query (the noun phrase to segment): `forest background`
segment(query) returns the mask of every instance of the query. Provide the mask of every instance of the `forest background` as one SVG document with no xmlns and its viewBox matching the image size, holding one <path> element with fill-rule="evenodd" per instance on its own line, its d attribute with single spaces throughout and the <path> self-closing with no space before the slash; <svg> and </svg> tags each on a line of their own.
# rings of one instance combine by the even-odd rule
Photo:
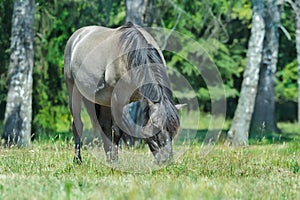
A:
<svg viewBox="0 0 300 200">
<path fill-rule="evenodd" d="M 124 24 L 126 17 L 126 8 L 125 1 L 117 0 L 85 0 L 79 1 L 36 0 L 35 12 L 34 61 L 33 73 L 32 132 L 36 135 L 52 135 L 64 131 L 70 132 L 70 116 L 68 106 L 66 90 L 63 77 L 63 55 L 65 44 L 72 33 L 79 28 L 88 25 L 100 25 L 114 28 Z M 220 0 L 209 0 L 198 1 L 188 0 L 181 1 L 171 0 L 167 1 L 155 0 L 150 4 L 152 9 L 147 9 L 148 25 L 170 29 L 184 34 L 200 43 L 210 56 L 218 68 L 224 82 L 227 104 L 227 119 L 232 119 L 238 103 L 244 72 L 247 62 L 247 56 L 248 44 L 251 33 L 252 23 L 252 2 L 245 0 L 236 1 Z M 297 60 L 295 32 L 295 13 L 290 4 L 282 1 L 276 1 L 281 13 L 279 32 L 279 48 L 277 68 L 275 76 L 275 95 L 270 98 L 275 98 L 276 106 L 275 115 L 276 121 L 297 122 L 297 100 L 298 94 L 297 77 Z M 12 25 L 13 0 L 1 0 L 0 5 L 0 107 L 0 121 L 4 120 L 7 92 L 8 70 L 10 59 L 10 41 Z M 201 111 L 211 112 L 211 99 L 205 82 L 194 67 L 181 57 L 166 52 L 165 57 L 169 67 L 177 68 L 187 79 L 196 93 Z M 183 94 L 185 98 L 189 98 L 188 94 Z"/>
</svg>

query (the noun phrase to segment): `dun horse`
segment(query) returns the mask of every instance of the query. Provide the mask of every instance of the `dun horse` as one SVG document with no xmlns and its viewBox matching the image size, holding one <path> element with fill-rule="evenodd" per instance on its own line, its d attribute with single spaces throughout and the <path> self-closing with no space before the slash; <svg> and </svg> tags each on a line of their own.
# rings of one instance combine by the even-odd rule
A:
<svg viewBox="0 0 300 200">
<path fill-rule="evenodd" d="M 69 101 L 70 109 L 73 119 L 72 128 L 75 141 L 75 158 L 79 164 L 82 162 L 80 150 L 83 125 L 81 118 L 81 103 L 83 102 L 94 126 L 100 130 L 105 150 L 109 161 L 115 161 L 117 158 L 117 153 L 118 143 L 122 135 L 125 132 L 131 135 L 139 136 L 144 139 L 159 164 L 172 160 L 172 141 L 180 126 L 177 107 L 174 103 L 172 93 L 170 87 L 170 82 L 166 72 L 166 66 L 164 58 L 155 41 L 144 29 L 129 22 L 123 26 L 114 29 L 98 26 L 92 26 L 84 27 L 78 30 L 72 35 L 67 43 L 65 50 L 64 65 L 64 74 L 69 96 Z M 130 102 L 136 102 L 139 111 L 138 120 L 132 120 L 130 113 Z M 139 129 L 133 128 L 131 121 L 137 121 L 142 122 L 133 127 L 142 127 Z M 120 118 L 112 114 L 114 110 Z"/>
</svg>

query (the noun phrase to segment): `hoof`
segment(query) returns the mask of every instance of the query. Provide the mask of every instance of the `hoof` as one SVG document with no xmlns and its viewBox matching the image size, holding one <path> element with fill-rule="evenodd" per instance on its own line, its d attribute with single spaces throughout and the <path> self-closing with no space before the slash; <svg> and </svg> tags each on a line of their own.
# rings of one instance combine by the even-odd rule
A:
<svg viewBox="0 0 300 200">
<path fill-rule="evenodd" d="M 83 164 L 82 163 L 82 158 L 77 156 L 74 156 L 73 162 L 79 165 Z"/>
<path fill-rule="evenodd" d="M 113 165 L 117 165 L 118 161 L 118 155 L 116 151 L 108 151 L 106 157 L 107 155 L 107 160 L 106 160 L 108 164 L 115 166 Z"/>
</svg>

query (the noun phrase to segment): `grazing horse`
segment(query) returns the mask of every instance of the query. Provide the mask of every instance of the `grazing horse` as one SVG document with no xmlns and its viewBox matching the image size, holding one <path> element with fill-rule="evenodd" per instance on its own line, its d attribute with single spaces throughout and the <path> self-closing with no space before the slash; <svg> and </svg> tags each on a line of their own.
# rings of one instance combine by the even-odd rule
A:
<svg viewBox="0 0 300 200">
<path fill-rule="evenodd" d="M 109 162 L 117 160 L 117 153 L 118 143 L 124 132 L 140 136 L 148 145 L 158 164 L 166 163 L 172 160 L 172 141 L 180 126 L 177 107 L 174 103 L 172 93 L 170 87 L 170 82 L 166 72 L 166 64 L 163 56 L 154 39 L 144 29 L 137 25 L 128 22 L 128 23 L 118 28 L 114 29 L 98 26 L 90 26 L 84 27 L 78 30 L 72 35 L 68 41 L 65 49 L 64 66 L 64 75 L 69 96 L 69 100 L 70 110 L 73 118 L 72 129 L 75 141 L 75 158 L 78 163 L 82 162 L 80 151 L 80 144 L 83 128 L 83 124 L 81 118 L 81 103 L 83 102 L 91 119 L 93 127 L 99 128 L 108 160 Z M 132 117 L 132 103 L 136 103 L 138 110 L 138 121 Z M 111 113 L 114 109 L 117 114 L 117 118 Z M 139 129 L 133 128 L 132 122 L 137 124 L 133 127 L 140 127 Z M 132 133 L 136 131 L 140 133 Z M 122 106 L 115 106 L 117 104 Z"/>
</svg>

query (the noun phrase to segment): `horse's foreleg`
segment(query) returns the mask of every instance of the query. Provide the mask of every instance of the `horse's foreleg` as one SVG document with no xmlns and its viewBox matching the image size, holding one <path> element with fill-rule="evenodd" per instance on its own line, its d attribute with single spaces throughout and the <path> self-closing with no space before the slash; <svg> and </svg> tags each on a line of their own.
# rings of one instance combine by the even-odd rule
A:
<svg viewBox="0 0 300 200">
<path fill-rule="evenodd" d="M 118 159 L 118 152 L 119 142 L 123 134 L 123 131 L 119 128 L 115 122 L 111 122 L 113 123 L 112 128 L 112 142 L 111 157 L 114 158 Z"/>
<path fill-rule="evenodd" d="M 101 106 L 101 111 L 99 114 L 98 119 L 100 124 L 103 131 L 102 133 L 102 137 L 104 145 L 104 149 L 106 153 L 108 162 L 116 162 L 118 159 L 118 144 L 121 137 L 121 132 L 117 126 L 113 125 L 113 121 L 111 112 L 111 108 L 103 106 Z"/>
</svg>

